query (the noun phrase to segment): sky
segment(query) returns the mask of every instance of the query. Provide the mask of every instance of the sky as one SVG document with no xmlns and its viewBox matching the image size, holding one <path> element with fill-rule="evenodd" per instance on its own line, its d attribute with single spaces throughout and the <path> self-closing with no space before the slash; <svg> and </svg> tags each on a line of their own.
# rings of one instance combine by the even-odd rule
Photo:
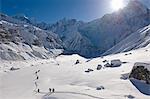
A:
<svg viewBox="0 0 150 99">
<path fill-rule="evenodd" d="M 66 18 L 68 18 L 80 20 L 87 22 L 98 18 L 102 17 L 104 14 L 113 12 L 113 9 L 111 8 L 111 4 L 110 4 L 112 0 L 0 0 L 1 12 L 9 15 L 24 14 L 29 17 L 32 18 L 34 18 L 39 21 L 43 21 L 49 23 L 53 23 L 65 17 Z M 139 0 L 142 1 L 145 5 L 150 6 L 150 0 Z M 125 2 L 126 4 L 128 0 L 124 0 Z"/>
</svg>

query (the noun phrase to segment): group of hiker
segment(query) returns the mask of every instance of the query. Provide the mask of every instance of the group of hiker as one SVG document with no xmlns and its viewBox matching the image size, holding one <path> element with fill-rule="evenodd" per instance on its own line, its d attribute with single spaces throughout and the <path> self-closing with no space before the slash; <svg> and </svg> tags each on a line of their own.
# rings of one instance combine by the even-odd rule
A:
<svg viewBox="0 0 150 99">
<path fill-rule="evenodd" d="M 35 72 L 36 78 L 37 81 L 39 79 L 38 73 L 41 71 L 39 70 L 38 70 Z M 36 80 L 35 83 L 36 89 L 38 86 L 37 82 Z M 37 89 L 37 91 L 39 94 L 40 90 L 40 89 Z"/>
<path fill-rule="evenodd" d="M 50 89 L 52 88 L 49 88 L 49 92 L 55 92 L 55 89 L 54 88 Z"/>
<path fill-rule="evenodd" d="M 36 74 L 41 71 L 39 70 L 38 70 L 34 73 Z"/>
<path fill-rule="evenodd" d="M 35 73 L 36 77 L 36 81 L 37 79 L 38 81 L 39 77 L 38 74 L 40 71 L 41 70 L 37 70 Z M 49 92 L 50 92 L 54 93 L 55 91 L 55 89 L 53 88 L 49 88 Z M 37 81 L 36 82 L 35 80 L 35 85 L 37 89 L 38 86 Z M 40 93 L 40 89 L 38 87 L 37 91 L 39 93 Z"/>
<path fill-rule="evenodd" d="M 55 93 L 54 92 L 56 91 L 54 90 L 56 89 L 52 88 L 53 89 L 49 88 L 49 92 Z M 37 92 L 40 93 L 40 89 L 37 89 Z"/>
</svg>

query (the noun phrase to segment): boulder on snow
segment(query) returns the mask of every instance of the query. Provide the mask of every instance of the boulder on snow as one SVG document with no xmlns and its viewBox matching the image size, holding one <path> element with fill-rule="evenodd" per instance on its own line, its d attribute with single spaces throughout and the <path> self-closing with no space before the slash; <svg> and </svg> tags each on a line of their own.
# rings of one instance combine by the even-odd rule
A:
<svg viewBox="0 0 150 99">
<path fill-rule="evenodd" d="M 20 68 L 11 67 L 10 70 L 12 71 L 20 69 Z"/>
<path fill-rule="evenodd" d="M 93 59 L 89 59 L 85 62 L 88 62 L 92 60 Z"/>
<path fill-rule="evenodd" d="M 132 95 L 126 95 L 124 96 L 130 99 L 134 99 L 135 97 Z"/>
<path fill-rule="evenodd" d="M 110 64 L 108 61 L 104 66 L 105 67 L 118 67 L 122 65 L 122 61 L 121 63 L 120 59 L 113 59 L 115 60 L 111 60 Z"/>
<path fill-rule="evenodd" d="M 144 81 L 145 83 L 150 84 L 150 64 L 148 63 L 142 63 L 136 62 L 138 63 L 135 63 L 133 68 L 129 76 L 130 79 L 133 78 L 135 79 Z"/>
<path fill-rule="evenodd" d="M 91 72 L 87 70 L 84 72 L 88 73 Z"/>
<path fill-rule="evenodd" d="M 132 53 L 126 53 L 125 56 L 128 55 L 132 55 Z"/>
<path fill-rule="evenodd" d="M 127 80 L 129 77 L 129 73 L 124 73 L 126 74 L 121 74 L 121 75 L 120 79 Z"/>
<path fill-rule="evenodd" d="M 91 69 L 87 68 L 89 69 L 84 72 L 88 73 L 90 72 L 95 70 Z"/>
<path fill-rule="evenodd" d="M 147 52 L 149 50 L 144 50 Z"/>
<path fill-rule="evenodd" d="M 78 60 L 76 60 L 75 64 L 79 64 L 81 62 Z"/>
<path fill-rule="evenodd" d="M 125 56 L 128 55 L 126 52 Z"/>
<path fill-rule="evenodd" d="M 101 61 L 104 63 L 109 62 L 106 60 Z"/>
<path fill-rule="evenodd" d="M 111 67 L 111 64 L 107 62 L 104 66 L 105 67 Z"/>
<path fill-rule="evenodd" d="M 97 70 L 100 70 L 102 67 L 103 66 L 99 64 L 97 67 Z"/>
<path fill-rule="evenodd" d="M 124 64 L 129 63 L 127 62 L 124 61 L 124 62 L 121 63 Z"/>
<path fill-rule="evenodd" d="M 100 86 L 95 89 L 98 90 L 106 89 L 102 86 Z"/>
<path fill-rule="evenodd" d="M 114 59 L 116 60 L 111 60 L 111 66 L 113 67 L 117 67 L 121 66 L 122 62 L 121 63 L 120 59 Z"/>
<path fill-rule="evenodd" d="M 93 69 L 89 69 L 88 67 L 88 71 L 95 71 Z"/>
</svg>

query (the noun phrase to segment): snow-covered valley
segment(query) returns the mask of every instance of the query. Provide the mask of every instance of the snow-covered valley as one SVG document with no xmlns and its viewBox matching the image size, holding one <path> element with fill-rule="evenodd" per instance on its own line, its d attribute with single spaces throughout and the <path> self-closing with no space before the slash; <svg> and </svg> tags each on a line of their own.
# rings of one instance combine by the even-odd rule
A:
<svg viewBox="0 0 150 99">
<path fill-rule="evenodd" d="M 130 0 L 125 7 L 110 14 L 106 14 L 102 17 L 89 22 L 85 22 L 74 19 L 70 19 L 64 18 L 52 24 L 33 20 L 25 15 L 8 15 L 0 11 L 0 99 L 150 99 L 150 9 L 138 0 Z M 40 17 L 45 17 L 41 13 Z"/>
<path fill-rule="evenodd" d="M 128 76 L 124 78 L 123 75 L 126 75 L 131 72 L 132 69 L 135 62 L 145 62 L 149 63 L 150 55 L 150 48 L 148 47 L 124 53 L 117 54 L 91 59 L 86 59 L 77 55 L 63 55 L 59 56 L 55 59 L 51 58 L 52 59 L 44 59 L 20 61 L 0 61 L 0 99 L 129 99 L 149 99 L 150 96 L 142 93 L 134 86 L 128 78 Z M 119 67 L 104 67 L 104 59 L 109 61 L 114 59 L 119 59 L 124 63 Z M 102 65 L 102 69 L 98 70 L 96 69 L 99 63 Z M 55 92 L 50 94 L 49 88 L 54 88 Z M 10 70 L 11 67 L 20 68 L 16 70 Z M 94 70 L 90 72 L 84 72 L 88 69 Z M 78 64 L 75 64 L 76 60 L 80 60 Z M 150 87 L 150 85 L 148 85 L 148 90 Z M 40 93 L 37 92 L 38 88 Z M 100 90 L 97 89 L 100 87 Z"/>
</svg>

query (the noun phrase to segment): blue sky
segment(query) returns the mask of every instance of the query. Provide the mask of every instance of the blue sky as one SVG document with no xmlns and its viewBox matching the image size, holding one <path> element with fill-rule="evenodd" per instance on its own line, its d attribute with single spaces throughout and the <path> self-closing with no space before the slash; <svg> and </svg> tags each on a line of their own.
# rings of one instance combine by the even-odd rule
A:
<svg viewBox="0 0 150 99">
<path fill-rule="evenodd" d="M 104 14 L 113 12 L 110 6 L 110 4 L 111 0 L 1 0 L 1 12 L 9 15 L 22 14 L 24 14 L 28 16 L 28 17 L 35 18 L 40 21 L 43 21 L 48 23 L 52 23 L 65 17 L 68 18 L 73 18 L 84 21 L 90 21 L 103 16 Z M 142 2 L 148 6 L 150 6 L 150 0 L 141 0 Z"/>
</svg>

